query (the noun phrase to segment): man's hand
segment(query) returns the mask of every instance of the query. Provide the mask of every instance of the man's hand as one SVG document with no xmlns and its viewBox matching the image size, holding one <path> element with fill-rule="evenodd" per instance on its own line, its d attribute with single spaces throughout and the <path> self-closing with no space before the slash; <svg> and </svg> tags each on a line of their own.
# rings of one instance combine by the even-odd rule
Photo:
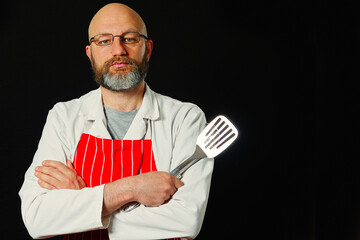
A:
<svg viewBox="0 0 360 240">
<path fill-rule="evenodd" d="M 159 206 L 165 203 L 176 193 L 177 189 L 185 185 L 177 178 L 172 176 L 166 172 L 155 172 L 157 171 L 140 174 L 136 176 L 128 177 L 105 184 L 103 208 L 102 216 L 108 215 L 130 202 L 138 202 L 146 206 L 150 206 L 152 207 Z M 35 175 L 39 178 L 38 182 L 40 186 L 49 190 L 58 189 L 73 189 L 78 190 L 86 187 L 84 180 L 77 174 L 70 160 L 68 160 L 66 165 L 58 161 L 48 160 L 42 162 L 42 166 L 36 167 L 35 171 Z"/>
<path fill-rule="evenodd" d="M 106 216 L 130 202 L 138 202 L 146 206 L 150 206 L 152 207 L 159 206 L 165 203 L 176 193 L 177 189 L 185 185 L 177 178 L 172 176 L 166 172 L 155 172 L 157 171 L 140 174 L 136 176 L 128 177 L 106 184 L 104 190 L 104 198 L 102 216 Z"/>
<path fill-rule="evenodd" d="M 67 164 L 65 165 L 59 161 L 47 160 L 42 162 L 42 166 L 36 167 L 35 171 L 35 175 L 39 178 L 38 183 L 40 186 L 49 190 L 58 189 L 73 189 L 78 190 L 86 187 L 84 180 L 78 175 L 71 162 L 71 161 L 67 160 Z"/>
<path fill-rule="evenodd" d="M 182 181 L 166 172 L 151 172 L 139 175 L 134 182 L 135 188 L 134 187 L 135 200 L 140 203 L 144 205 L 153 207 L 161 205 L 170 199 L 172 195 L 174 195 L 178 188 L 182 187 L 184 185 Z"/>
</svg>

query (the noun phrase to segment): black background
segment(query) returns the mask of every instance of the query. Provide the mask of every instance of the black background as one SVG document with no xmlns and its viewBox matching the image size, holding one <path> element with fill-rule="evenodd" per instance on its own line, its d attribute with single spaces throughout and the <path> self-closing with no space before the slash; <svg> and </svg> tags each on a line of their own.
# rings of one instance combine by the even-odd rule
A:
<svg viewBox="0 0 360 240">
<path fill-rule="evenodd" d="M 216 159 L 209 202 L 203 226 L 198 239 L 225 239 L 231 237 L 243 239 L 360 239 L 359 170 L 359 93 L 359 8 L 355 6 L 356 1 L 273 1 L 257 0 L 237 1 L 223 0 L 219 1 L 124 1 L 143 17 L 154 45 L 147 82 L 153 90 L 178 99 L 195 103 L 203 109 L 209 120 L 221 113 L 228 116 L 241 131 L 240 139 L 229 150 Z M 85 51 L 88 25 L 92 17 L 108 1 L 8 1 L 0 6 L 0 63 L 1 161 L 1 213 L 5 223 L 1 224 L 1 232 L 12 239 L 30 239 L 21 218 L 18 192 L 23 181 L 23 175 L 30 164 L 38 143 L 48 110 L 57 102 L 76 98 L 96 87 Z"/>
</svg>

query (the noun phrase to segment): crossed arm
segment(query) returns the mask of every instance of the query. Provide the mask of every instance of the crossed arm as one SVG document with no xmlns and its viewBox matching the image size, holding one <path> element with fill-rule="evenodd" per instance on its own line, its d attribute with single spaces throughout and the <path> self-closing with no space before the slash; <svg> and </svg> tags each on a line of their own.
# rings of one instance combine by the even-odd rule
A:
<svg viewBox="0 0 360 240">
<path fill-rule="evenodd" d="M 66 130 L 72 128 L 63 123 L 62 105 L 57 107 L 49 113 L 39 144 L 31 165 L 25 174 L 24 182 L 19 192 L 21 200 L 21 209 L 24 222 L 32 238 L 42 238 L 52 235 L 59 235 L 109 227 L 113 236 L 125 238 L 131 236 L 141 238 L 154 238 L 190 236 L 196 236 L 200 230 L 206 207 L 213 166 L 213 159 L 207 159 L 200 162 L 187 171 L 183 178 L 185 185 L 181 187 L 183 183 L 165 172 L 151 172 L 124 178 L 102 185 L 91 188 L 87 187 L 78 177 L 73 168 L 66 160 L 72 157 L 71 153 L 76 147 L 77 140 L 68 137 L 74 132 Z M 176 138 L 175 145 L 161 147 L 168 149 L 172 147 L 171 156 L 171 163 L 176 166 L 193 151 L 194 140 L 205 121 L 202 113 L 196 110 L 196 114 L 188 114 L 185 120 L 177 118 L 182 124 L 177 133 L 180 137 Z M 156 208 L 147 208 L 141 207 L 129 213 L 114 212 L 133 200 L 148 206 L 160 206 Z M 168 169 L 167 165 L 159 169 Z M 162 151 L 155 146 L 157 152 Z M 168 201 L 171 196 L 172 201 Z"/>
<path fill-rule="evenodd" d="M 126 204 L 135 201 L 147 206 L 159 206 L 168 201 L 177 190 L 184 185 L 178 178 L 176 178 L 165 172 L 151 172 L 125 178 L 106 184 L 104 188 L 102 217 L 109 215 Z M 72 161 L 67 160 L 66 165 L 58 161 L 48 160 L 44 160 L 41 166 L 35 167 L 35 175 L 38 179 L 38 184 L 42 187 L 49 190 L 60 189 L 68 189 L 79 190 L 86 187 L 84 180 L 78 175 L 71 162 Z"/>
</svg>

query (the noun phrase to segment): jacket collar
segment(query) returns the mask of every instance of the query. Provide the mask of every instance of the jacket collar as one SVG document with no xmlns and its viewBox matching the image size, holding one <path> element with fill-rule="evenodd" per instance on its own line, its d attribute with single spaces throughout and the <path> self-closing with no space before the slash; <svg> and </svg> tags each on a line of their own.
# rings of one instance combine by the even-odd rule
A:
<svg viewBox="0 0 360 240">
<path fill-rule="evenodd" d="M 154 120 L 158 119 L 160 115 L 159 113 L 159 109 L 158 102 L 157 103 L 155 92 L 153 92 L 147 84 L 146 85 L 143 101 L 141 106 L 139 110 L 139 116 L 145 119 Z"/>
<path fill-rule="evenodd" d="M 103 104 L 101 91 L 100 87 L 89 94 L 91 95 L 85 96 L 84 103 L 81 109 L 82 115 L 88 120 L 105 120 L 105 115 L 103 109 Z M 154 93 L 146 83 L 145 91 L 142 104 L 137 114 L 144 119 L 155 120 L 159 118 L 159 108 L 158 103 L 156 99 L 155 92 Z"/>
<path fill-rule="evenodd" d="M 97 137 L 111 138 L 107 130 L 106 123 L 106 119 L 103 108 L 103 104 L 102 99 L 101 90 L 102 89 L 98 88 L 83 97 L 83 104 L 81 108 L 81 113 L 86 120 L 88 120 L 87 124 L 84 127 L 84 131 Z M 148 125 L 147 120 L 155 120 L 159 118 L 159 108 L 155 92 L 152 91 L 146 83 L 146 86 L 142 104 L 131 125 L 129 129 L 124 138 L 125 139 L 143 139 L 146 134 L 148 130 Z"/>
</svg>

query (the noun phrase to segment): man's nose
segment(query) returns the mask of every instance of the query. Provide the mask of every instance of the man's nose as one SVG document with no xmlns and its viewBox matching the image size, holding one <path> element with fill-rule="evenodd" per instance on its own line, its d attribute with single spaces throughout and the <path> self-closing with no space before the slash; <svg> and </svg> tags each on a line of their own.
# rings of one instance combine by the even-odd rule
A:
<svg viewBox="0 0 360 240">
<path fill-rule="evenodd" d="M 111 49 L 112 47 L 111 51 L 113 56 L 123 56 L 127 54 L 127 52 L 124 46 L 119 37 L 115 37 L 113 43 L 111 45 Z"/>
</svg>

